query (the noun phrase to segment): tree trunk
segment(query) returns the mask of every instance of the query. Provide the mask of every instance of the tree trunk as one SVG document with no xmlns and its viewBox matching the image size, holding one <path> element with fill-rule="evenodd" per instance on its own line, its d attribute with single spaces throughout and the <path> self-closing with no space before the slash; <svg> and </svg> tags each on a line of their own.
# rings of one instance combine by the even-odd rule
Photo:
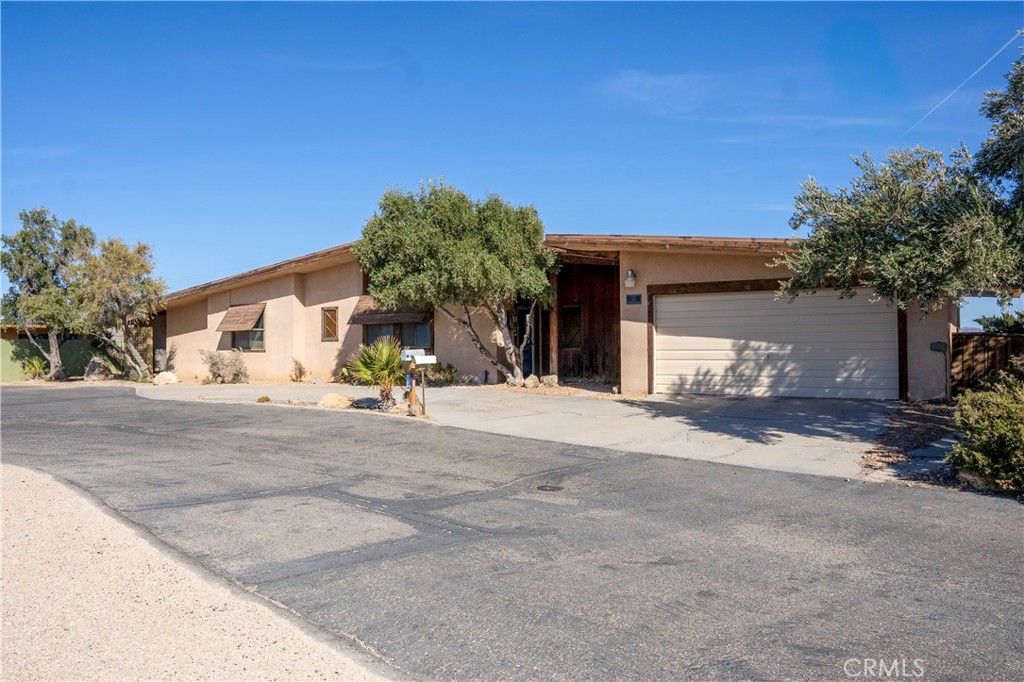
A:
<svg viewBox="0 0 1024 682">
<path fill-rule="evenodd" d="M 47 379 L 49 381 L 64 381 L 66 378 L 66 373 L 64 369 L 60 353 L 60 340 L 56 331 L 52 329 L 48 329 L 47 334 L 49 347 L 49 351 L 46 355 L 49 363 L 49 373 Z"/>
<path fill-rule="evenodd" d="M 120 365 L 122 370 L 131 377 L 133 373 L 139 381 L 151 375 L 148 364 L 143 358 L 133 342 L 126 325 L 121 332 L 121 339 L 117 338 L 117 330 L 112 329 L 106 330 L 103 334 L 102 341 L 115 361 Z"/>
<path fill-rule="evenodd" d="M 125 334 L 124 340 L 125 348 L 125 356 L 128 363 L 137 374 L 140 379 L 148 377 L 150 373 L 148 365 L 134 345 L 129 335 Z"/>
<path fill-rule="evenodd" d="M 21 327 L 30 343 L 46 358 L 49 366 L 48 381 L 62 381 L 66 379 L 66 374 L 64 370 L 60 354 L 60 347 L 61 343 L 59 338 L 55 331 L 48 329 L 48 350 L 44 349 L 36 339 L 27 325 Z"/>
<path fill-rule="evenodd" d="M 519 346 L 515 343 L 508 322 L 509 316 L 503 304 L 498 304 L 493 310 L 488 309 L 502 336 L 506 360 L 511 368 L 512 374 L 509 383 L 515 386 L 521 386 L 525 383 L 522 368 L 522 353 Z"/>
<path fill-rule="evenodd" d="M 455 314 L 443 307 L 437 307 L 448 319 L 462 327 L 469 337 L 471 341 L 477 349 L 495 368 L 508 381 L 512 379 L 514 375 L 510 372 L 509 368 L 498 361 L 497 356 L 487 348 L 472 324 L 472 318 L 468 307 L 464 306 L 465 314 L 465 318 Z M 490 316 L 494 319 L 493 315 Z"/>
</svg>

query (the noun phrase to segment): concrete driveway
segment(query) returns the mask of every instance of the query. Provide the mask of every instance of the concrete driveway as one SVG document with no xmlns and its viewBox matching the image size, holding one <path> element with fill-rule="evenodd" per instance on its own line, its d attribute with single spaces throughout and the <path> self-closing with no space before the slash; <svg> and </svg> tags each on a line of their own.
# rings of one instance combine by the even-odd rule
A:
<svg viewBox="0 0 1024 682">
<path fill-rule="evenodd" d="M 886 429 L 894 402 L 780 398 L 732 398 L 705 396 L 655 396 L 634 400 L 542 395 L 507 391 L 491 387 L 451 387 L 428 390 L 428 415 L 437 424 L 506 435 L 635 452 L 710 461 L 789 472 L 852 478 L 860 474 L 860 459 L 877 435 Z M 263 394 L 283 403 L 292 399 L 315 402 L 326 392 L 340 392 L 359 399 L 375 396 L 374 389 L 335 385 L 208 385 L 140 386 L 139 396 L 156 399 L 195 400 L 198 395 L 208 400 L 235 400 L 250 403 Z"/>
<path fill-rule="evenodd" d="M 73 482 L 205 567 L 290 610 L 344 641 L 356 641 L 412 678 L 448 680 L 504 680 L 844 679 L 869 661 L 903 661 L 910 672 L 918 660 L 926 679 L 1003 680 L 1024 679 L 1022 507 L 1013 501 L 942 490 L 877 485 L 489 434 L 352 411 L 292 410 L 253 405 L 142 401 L 129 389 L 5 389 L 2 393 L 3 461 L 41 469 Z"/>
</svg>

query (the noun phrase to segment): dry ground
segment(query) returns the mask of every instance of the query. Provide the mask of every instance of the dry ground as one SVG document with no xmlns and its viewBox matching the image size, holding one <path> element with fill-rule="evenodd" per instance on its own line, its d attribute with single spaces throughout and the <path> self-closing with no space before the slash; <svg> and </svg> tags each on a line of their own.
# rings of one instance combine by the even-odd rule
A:
<svg viewBox="0 0 1024 682">
<path fill-rule="evenodd" d="M 95 502 L 45 474 L 6 464 L 1 469 L 3 506 L 2 647 L 0 678 L 7 680 L 51 680 L 214 679 L 219 680 L 382 679 L 383 668 L 372 672 L 353 656 L 328 643 L 329 636 L 298 627 L 275 608 L 195 569 L 155 546 L 134 529 L 101 509 Z"/>
</svg>

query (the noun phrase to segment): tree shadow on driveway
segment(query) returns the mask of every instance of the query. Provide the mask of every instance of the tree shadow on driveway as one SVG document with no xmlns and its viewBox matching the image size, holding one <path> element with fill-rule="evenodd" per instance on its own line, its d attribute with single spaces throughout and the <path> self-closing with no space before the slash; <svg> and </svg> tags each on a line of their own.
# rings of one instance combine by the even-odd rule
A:
<svg viewBox="0 0 1024 682">
<path fill-rule="evenodd" d="M 824 439 L 852 443 L 861 442 L 870 443 L 887 428 L 891 416 L 898 406 L 896 402 L 882 401 L 772 397 L 734 397 L 695 395 L 668 396 L 658 395 L 642 400 L 623 401 L 657 419 L 676 420 L 696 429 L 728 436 L 758 444 L 774 444 L 803 439 Z"/>
</svg>

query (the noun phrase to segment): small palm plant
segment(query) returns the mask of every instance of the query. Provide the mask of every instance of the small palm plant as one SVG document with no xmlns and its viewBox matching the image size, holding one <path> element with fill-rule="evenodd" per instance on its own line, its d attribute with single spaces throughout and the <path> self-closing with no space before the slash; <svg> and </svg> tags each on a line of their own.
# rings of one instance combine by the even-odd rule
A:
<svg viewBox="0 0 1024 682">
<path fill-rule="evenodd" d="M 22 369 L 24 373 L 28 375 L 31 380 L 40 379 L 47 375 L 48 368 L 48 364 L 46 360 L 37 356 L 33 356 L 22 361 Z"/>
<path fill-rule="evenodd" d="M 362 345 L 349 357 L 346 366 L 351 376 L 361 384 L 379 387 L 379 401 L 381 409 L 387 410 L 396 405 L 391 391 L 395 384 L 403 381 L 405 376 L 402 364 L 400 343 L 392 337 L 379 337 L 370 346 Z"/>
</svg>

